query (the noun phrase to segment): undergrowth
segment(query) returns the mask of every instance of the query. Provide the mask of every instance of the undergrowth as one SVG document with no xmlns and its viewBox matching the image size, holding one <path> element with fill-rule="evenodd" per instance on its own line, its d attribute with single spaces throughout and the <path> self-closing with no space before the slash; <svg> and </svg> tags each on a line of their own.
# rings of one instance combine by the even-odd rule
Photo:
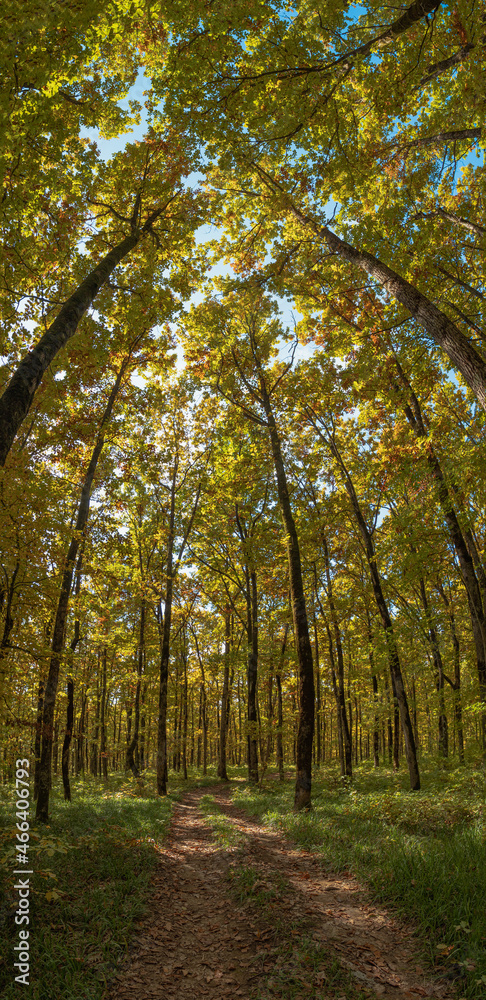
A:
<svg viewBox="0 0 486 1000">
<path fill-rule="evenodd" d="M 175 800 L 190 787 L 213 784 L 218 780 L 211 774 L 204 778 L 194 775 L 186 782 L 170 774 L 170 797 L 156 797 L 154 775 L 146 771 L 143 782 L 124 776 L 111 776 L 107 781 L 72 779 L 72 803 L 64 803 L 60 786 L 54 788 L 49 826 L 37 825 L 31 820 L 29 860 L 35 873 L 30 877 L 30 933 L 31 955 L 29 996 L 34 1000 L 100 1000 L 109 982 L 129 948 L 136 922 L 144 916 L 151 875 L 157 861 L 157 850 L 165 838 Z M 13 922 L 19 894 L 14 891 L 15 794 L 8 785 L 0 790 L 0 821 L 3 828 L 0 840 L 3 886 L 0 910 L 0 991 L 5 1000 L 17 999 L 22 986 L 15 982 L 13 946 L 18 943 L 18 927 Z"/>
<path fill-rule="evenodd" d="M 469 768 L 445 768 L 422 762 L 422 792 L 407 791 L 407 774 L 395 775 L 366 766 L 357 769 L 352 784 L 345 786 L 336 778 L 335 769 L 323 769 L 313 783 L 313 809 L 308 813 L 293 814 L 293 781 L 267 780 L 262 790 L 241 784 L 233 790 L 233 801 L 248 813 L 285 832 L 302 848 L 318 852 L 326 869 L 335 872 L 350 870 L 367 883 L 375 899 L 390 903 L 417 927 L 424 952 L 435 968 L 454 982 L 461 997 L 484 999 L 486 992 L 486 852 L 484 816 L 485 777 L 483 772 Z"/>
<path fill-rule="evenodd" d="M 206 824 L 210 827 L 214 838 L 219 847 L 225 850 L 237 849 L 242 847 L 245 841 L 245 837 L 229 819 L 223 814 L 212 796 L 208 795 L 204 795 L 199 802 L 199 807 L 205 819 Z"/>
<path fill-rule="evenodd" d="M 309 1000 L 370 1000 L 370 994 L 361 989 L 353 979 L 351 975 L 325 947 L 314 942 L 297 923 L 286 929 L 283 940 L 272 960 L 272 972 L 259 986 L 255 993 L 255 1000 L 301 1000 L 305 997 Z"/>
</svg>

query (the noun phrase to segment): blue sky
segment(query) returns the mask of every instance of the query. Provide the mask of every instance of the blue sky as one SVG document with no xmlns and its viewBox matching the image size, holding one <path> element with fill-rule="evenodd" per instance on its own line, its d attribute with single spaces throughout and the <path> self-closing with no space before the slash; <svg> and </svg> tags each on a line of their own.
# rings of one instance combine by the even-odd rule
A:
<svg viewBox="0 0 486 1000">
<path fill-rule="evenodd" d="M 144 103 L 144 91 L 149 89 L 150 81 L 145 75 L 143 69 L 140 69 L 136 82 L 130 89 L 127 97 L 118 103 L 122 108 L 129 109 L 129 100 L 137 100 L 142 106 L 140 123 L 131 130 L 113 139 L 101 139 L 98 129 L 81 129 L 81 135 L 88 138 L 96 143 L 102 158 L 106 161 L 110 159 L 113 154 L 124 149 L 128 143 L 143 139 L 145 134 L 147 119 Z M 283 319 L 288 326 L 292 327 L 294 322 L 300 320 L 300 315 L 287 300 L 281 299 L 280 306 Z M 219 233 L 218 228 L 210 224 L 205 224 L 199 228 L 196 235 L 197 242 L 202 244 L 218 237 Z M 231 269 L 226 263 L 222 262 L 212 267 L 208 273 L 208 277 L 213 277 L 231 274 Z M 296 356 L 300 359 L 310 356 L 314 349 L 313 345 L 301 346 L 298 349 Z M 201 292 L 195 292 L 187 304 L 191 303 L 198 304 L 204 297 Z M 135 384 L 143 386 L 145 381 L 142 375 L 133 375 L 132 380 Z M 183 363 L 182 351 L 178 349 L 178 364 L 182 369 Z M 288 345 L 284 345 L 283 350 L 288 351 Z"/>
</svg>

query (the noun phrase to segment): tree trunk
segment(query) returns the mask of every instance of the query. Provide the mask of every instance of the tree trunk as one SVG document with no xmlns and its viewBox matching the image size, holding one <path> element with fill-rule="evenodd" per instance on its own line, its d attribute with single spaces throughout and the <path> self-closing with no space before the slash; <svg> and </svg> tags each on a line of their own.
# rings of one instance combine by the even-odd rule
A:
<svg viewBox="0 0 486 1000">
<path fill-rule="evenodd" d="M 247 708 L 248 730 L 248 774 L 250 782 L 257 784 L 259 779 L 258 770 L 258 742 L 257 738 L 258 728 L 257 703 L 258 655 L 258 609 L 257 578 L 255 569 L 247 573 L 247 578 L 249 599 L 247 604 L 248 614 L 247 630 L 248 634 L 248 687 Z"/>
<path fill-rule="evenodd" d="M 75 767 L 76 775 L 84 771 L 84 755 L 83 751 L 84 747 L 84 739 L 85 717 L 87 702 L 87 695 L 85 690 L 83 690 L 81 696 L 81 708 L 78 725 L 78 733 L 76 743 L 76 763 Z"/>
<path fill-rule="evenodd" d="M 315 608 L 315 604 L 313 601 L 313 616 L 314 638 L 314 645 L 315 651 L 314 655 L 315 665 L 316 712 L 316 764 L 319 768 L 322 759 L 321 744 L 321 697 L 320 676 L 319 653 L 319 646 L 317 624 L 317 618 Z M 314 564 L 314 574 L 316 574 L 315 562 Z"/>
<path fill-rule="evenodd" d="M 275 676 L 277 691 L 277 737 L 276 741 L 277 751 L 277 763 L 280 781 L 284 781 L 284 766 L 283 743 L 283 713 L 282 690 L 281 677 L 285 660 L 285 655 L 288 633 L 290 626 L 288 622 L 285 626 L 284 635 L 282 641 L 279 666 Z"/>
<path fill-rule="evenodd" d="M 439 739 L 439 754 L 443 757 L 448 757 L 448 726 L 445 708 L 443 663 L 436 632 L 433 622 L 425 588 L 425 582 L 421 576 L 419 582 L 422 607 L 423 607 L 427 623 L 427 630 L 434 666 L 436 688 L 438 693 L 439 707 L 439 719 L 438 723 Z"/>
<path fill-rule="evenodd" d="M 72 737 L 74 710 L 74 683 L 72 677 L 69 677 L 67 683 L 67 702 L 66 725 L 65 733 L 62 750 L 62 756 L 61 765 L 64 795 L 65 801 L 71 801 L 71 794 L 69 774 L 69 751 Z"/>
<path fill-rule="evenodd" d="M 341 775 L 344 779 L 346 775 L 346 764 L 344 748 L 343 727 L 342 703 L 336 677 L 335 661 L 332 634 L 327 621 L 326 627 L 328 638 L 331 673 L 332 686 L 336 704 L 337 725 L 338 745 L 338 750 L 340 763 Z"/>
<path fill-rule="evenodd" d="M 187 744 L 188 722 L 188 688 L 187 665 L 187 658 L 185 642 L 185 628 L 183 628 L 182 646 L 181 653 L 183 668 L 182 701 L 181 710 L 182 734 L 182 761 L 183 779 L 187 780 L 188 775 L 187 770 Z"/>
<path fill-rule="evenodd" d="M 326 538 L 322 530 L 321 537 L 323 547 L 327 585 L 327 594 L 333 628 L 337 659 L 337 706 L 340 723 L 340 731 L 342 740 L 344 756 L 344 769 L 343 774 L 347 777 L 352 778 L 352 741 L 351 730 L 346 711 L 344 684 L 344 661 L 340 629 L 335 606 L 328 548 Z M 317 591 L 317 577 L 315 576 L 316 593 Z"/>
<path fill-rule="evenodd" d="M 64 304 L 56 318 L 38 342 L 21 361 L 6 387 L 0 399 L 0 465 L 3 466 L 16 435 L 31 406 L 33 398 L 45 372 L 55 357 L 76 332 L 80 321 L 92 304 L 100 289 L 107 281 L 115 268 L 135 247 L 161 213 L 162 209 L 154 210 L 141 228 L 136 223 L 140 201 L 138 195 L 135 203 L 131 233 L 108 252 L 88 275 Z"/>
<path fill-rule="evenodd" d="M 85 476 L 82 488 L 75 529 L 68 551 L 62 576 L 61 587 L 54 624 L 50 659 L 45 691 L 42 727 L 42 739 L 36 819 L 44 823 L 48 822 L 49 797 L 52 745 L 53 722 L 66 623 L 67 619 L 74 567 L 80 544 L 85 532 L 89 514 L 91 493 L 97 465 L 103 448 L 105 429 L 110 418 L 123 376 L 130 359 L 126 358 L 122 363 L 109 397 L 101 422 L 97 438 Z"/>
<path fill-rule="evenodd" d="M 100 703 L 101 693 L 99 683 L 99 678 L 97 675 L 96 690 L 96 710 L 95 723 L 93 731 L 93 735 L 91 741 L 91 772 L 94 777 L 98 777 L 98 746 L 99 730 L 100 708 Z"/>
<path fill-rule="evenodd" d="M 139 762 L 140 770 L 144 771 L 147 765 L 146 760 L 146 720 L 145 705 L 147 689 L 147 683 L 142 684 L 141 699 L 140 733 L 140 741 Z"/>
<path fill-rule="evenodd" d="M 264 376 L 260 366 L 260 389 L 269 432 L 276 478 L 280 510 L 285 529 L 288 559 L 290 592 L 298 668 L 299 702 L 299 716 L 296 747 L 296 781 L 294 803 L 294 809 L 299 810 L 311 807 L 312 761 L 312 751 L 314 728 L 315 694 L 314 685 L 314 669 L 302 575 L 299 541 L 291 507 L 286 474 L 279 437 Z"/>
<path fill-rule="evenodd" d="M 374 708 L 373 725 L 373 759 L 375 768 L 379 767 L 379 744 L 380 740 L 379 729 L 379 719 L 377 709 L 379 700 L 378 687 L 378 682 L 374 665 L 373 639 L 371 619 L 368 607 L 366 605 L 366 611 L 368 628 L 369 658 L 370 668 L 372 681 L 373 701 Z"/>
<path fill-rule="evenodd" d="M 406 308 L 411 315 L 426 331 L 435 344 L 443 350 L 462 375 L 479 401 L 482 408 L 486 410 L 486 364 L 471 342 L 453 322 L 450 318 L 431 302 L 429 298 L 391 268 L 366 251 L 356 249 L 329 229 L 304 216 L 295 206 L 291 205 L 291 210 L 300 221 L 324 238 L 330 251 L 358 267 L 379 283 L 392 296 Z"/>
<path fill-rule="evenodd" d="M 455 624 L 455 619 L 452 601 L 448 599 L 440 581 L 437 588 L 442 598 L 448 613 L 449 621 L 449 626 L 453 649 L 454 675 L 454 681 L 447 678 L 453 690 L 455 731 L 457 736 L 459 760 L 462 765 L 465 761 L 464 750 L 464 739 L 462 713 L 461 692 L 460 653 L 460 647 Z"/>
<path fill-rule="evenodd" d="M 42 724 L 44 697 L 45 688 L 43 680 L 40 679 L 38 688 L 37 707 L 37 713 L 35 733 L 34 752 L 34 785 L 33 798 L 37 801 L 38 794 L 39 778 L 40 758 L 41 742 Z"/>
<path fill-rule="evenodd" d="M 136 662 L 137 670 L 137 677 L 134 708 L 134 717 L 133 734 L 131 739 L 127 748 L 126 761 L 126 768 L 131 770 L 135 778 L 140 778 L 139 761 L 139 747 L 138 747 L 140 727 L 140 708 L 142 681 L 144 661 L 145 637 L 146 602 L 142 596 L 140 612 L 139 637 Z"/>
<path fill-rule="evenodd" d="M 99 769 L 100 775 L 107 781 L 108 775 L 107 742 L 106 735 L 107 696 L 107 651 L 105 646 L 102 653 L 102 679 L 101 694 L 100 717 L 100 767 Z"/>
<path fill-rule="evenodd" d="M 170 644 L 174 579 L 192 526 L 200 495 L 201 483 L 198 487 L 193 508 L 184 536 L 178 558 L 174 567 L 175 512 L 177 476 L 179 465 L 179 460 L 177 456 L 174 461 L 174 466 L 170 494 L 169 534 L 168 540 L 165 577 L 166 584 L 163 617 L 159 604 L 158 623 L 160 654 L 159 704 L 157 742 L 157 763 L 156 767 L 157 781 L 157 795 L 167 795 L 167 702 Z"/>
<path fill-rule="evenodd" d="M 76 616 L 74 628 L 74 635 L 70 644 L 69 655 L 69 671 L 71 675 L 68 677 L 67 686 L 67 707 L 66 726 L 64 740 L 62 749 L 61 766 L 64 794 L 64 799 L 71 802 L 71 793 L 69 775 L 69 753 L 71 744 L 74 719 L 74 682 L 72 677 L 72 670 L 74 654 L 80 638 L 80 625 L 79 618 Z M 76 573 L 75 598 L 79 596 L 81 580 L 82 549 L 77 560 Z"/>
<path fill-rule="evenodd" d="M 229 676 L 230 670 L 231 628 L 231 613 L 228 607 L 224 614 L 225 622 L 224 668 L 220 724 L 220 739 L 218 769 L 218 775 L 223 781 L 228 781 L 226 758 L 226 740 L 228 728 Z"/>
<path fill-rule="evenodd" d="M 437 487 L 438 499 L 457 558 L 462 579 L 467 595 L 476 655 L 480 700 L 484 707 L 481 717 L 481 740 L 483 756 L 486 756 L 486 614 L 481 585 L 475 570 L 474 559 L 470 552 L 460 525 L 444 475 L 432 443 L 427 441 L 426 458 L 429 469 Z M 404 412 L 415 435 L 418 439 L 428 438 L 428 434 L 417 397 L 397 358 L 393 355 L 400 385 L 408 395 L 409 401 L 404 407 Z M 478 570 L 481 578 L 484 574 L 484 570 L 479 560 Z M 484 593 L 486 596 L 486 580 Z"/>
<path fill-rule="evenodd" d="M 173 553 L 175 526 L 176 485 L 178 466 L 178 460 L 175 460 L 171 488 L 169 531 L 166 566 L 166 586 L 163 617 L 162 621 L 158 620 L 160 644 L 159 716 L 158 721 L 157 760 L 157 794 L 166 796 L 167 792 L 168 763 L 167 758 L 167 703 L 171 621 L 173 596 Z"/>
<path fill-rule="evenodd" d="M 394 632 L 392 622 L 384 596 L 377 564 L 372 534 L 368 528 L 360 507 L 353 483 L 340 454 L 334 436 L 326 437 L 316 428 L 319 434 L 329 447 L 339 466 L 343 476 L 345 485 L 365 548 L 374 596 L 381 619 L 387 645 L 388 659 L 393 688 L 393 695 L 397 698 L 400 716 L 405 742 L 405 751 L 409 773 L 411 790 L 420 790 L 420 779 L 413 731 Z"/>
</svg>

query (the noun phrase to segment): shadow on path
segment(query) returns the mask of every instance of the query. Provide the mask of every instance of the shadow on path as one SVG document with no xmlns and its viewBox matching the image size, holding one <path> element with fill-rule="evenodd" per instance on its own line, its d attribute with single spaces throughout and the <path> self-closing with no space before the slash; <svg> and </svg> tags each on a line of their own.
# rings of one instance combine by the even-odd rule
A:
<svg viewBox="0 0 486 1000">
<path fill-rule="evenodd" d="M 164 1000 L 196 1000 L 200 997 L 217 1000 L 232 996 L 249 1000 L 254 996 L 319 1000 L 344 1000 L 361 995 L 393 1000 L 417 1000 L 421 997 L 445 1000 L 450 996 L 444 985 L 430 982 L 415 955 L 413 932 L 367 898 L 366 893 L 352 876 L 323 873 L 318 856 L 296 848 L 288 839 L 256 822 L 230 803 L 228 785 L 191 791 L 175 806 L 170 831 L 154 876 L 149 915 L 141 922 L 132 958 L 110 987 L 108 1000 Z M 220 848 L 199 808 L 201 798 L 208 793 L 239 839 L 238 847 Z M 315 956 L 320 949 L 337 956 L 355 985 L 340 997 L 326 986 L 326 968 L 316 968 Z M 313 968 L 304 975 L 288 957 L 303 938 L 315 944 Z M 236 903 L 230 888 L 247 875 L 251 876 L 244 902 Z M 296 987 L 289 992 L 278 987 L 285 979 Z M 286 958 L 281 956 L 284 938 L 287 942 Z M 256 904 L 266 895 L 265 906 Z"/>
</svg>

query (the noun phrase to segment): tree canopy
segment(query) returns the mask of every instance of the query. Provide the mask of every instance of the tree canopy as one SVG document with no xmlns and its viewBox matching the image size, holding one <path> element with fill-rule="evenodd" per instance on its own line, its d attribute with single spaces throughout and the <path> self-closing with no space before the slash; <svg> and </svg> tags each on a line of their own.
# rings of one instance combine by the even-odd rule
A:
<svg viewBox="0 0 486 1000">
<path fill-rule="evenodd" d="M 106 8 L 83 0 L 61 0 L 45 5 L 10 3 L 1 37 L 2 305 L 0 670 L 3 767 L 29 745 L 36 761 L 37 818 L 48 821 L 51 770 L 62 772 L 65 797 L 71 797 L 69 774 L 153 769 L 161 797 L 173 770 L 243 765 L 256 785 L 269 766 L 296 768 L 295 809 L 310 807 L 313 770 L 332 758 L 346 781 L 360 759 L 407 769 L 411 789 L 420 789 L 420 760 L 426 752 L 465 761 L 486 754 L 486 605 L 484 413 L 486 409 L 484 6 L 418 0 L 407 7 L 333 2 L 321 9 L 312 3 L 113 0 Z M 127 134 L 125 148 L 103 158 L 89 130 L 107 140 Z M 146 79 L 145 107 L 130 96 L 140 70 Z"/>
</svg>

